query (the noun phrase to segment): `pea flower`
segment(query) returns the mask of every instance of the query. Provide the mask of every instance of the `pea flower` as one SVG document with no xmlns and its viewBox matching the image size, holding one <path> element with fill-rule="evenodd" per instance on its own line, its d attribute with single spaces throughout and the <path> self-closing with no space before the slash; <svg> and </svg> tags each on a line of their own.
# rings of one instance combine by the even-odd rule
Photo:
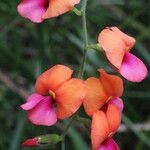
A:
<svg viewBox="0 0 150 150">
<path fill-rule="evenodd" d="M 132 48 L 135 44 L 135 39 L 132 37 L 124 33 L 116 27 L 107 27 L 99 34 L 98 41 L 100 45 L 103 49 L 105 52 L 107 58 L 110 62 L 123 77 L 130 81 L 134 82 L 138 82 L 143 81 L 147 74 L 147 69 L 144 63 L 138 58 L 134 55 L 130 53 L 129 53 Z"/>
<path fill-rule="evenodd" d="M 52 18 L 58 16 L 67 12 L 71 10 L 74 6 L 80 2 L 80 0 L 22 0 L 20 4 L 18 6 L 18 11 L 22 17 L 29 19 L 33 22 L 38 23 L 42 22 L 45 19 Z"/>
<path fill-rule="evenodd" d="M 88 78 L 85 82 L 87 89 L 87 93 L 85 98 L 83 102 L 83 105 L 86 113 L 90 116 L 92 116 L 94 112 L 95 112 L 102 108 L 109 100 L 113 98 L 120 97 L 122 95 L 123 91 L 123 82 L 121 78 L 117 76 L 108 74 L 103 70 L 105 69 L 98 69 L 98 70 L 100 73 L 100 79 L 93 77 Z"/>
<path fill-rule="evenodd" d="M 95 150 L 119 150 L 117 143 L 116 143 L 110 138 L 114 135 L 118 128 L 120 124 L 122 116 L 123 103 L 121 99 L 119 98 L 114 98 L 116 99 L 111 99 L 102 109 L 94 113 L 92 117 L 91 134 L 92 149 Z"/>
<path fill-rule="evenodd" d="M 55 124 L 57 120 L 57 118 L 62 119 L 68 118 L 69 117 L 77 111 L 82 103 L 84 98 L 86 94 L 86 88 L 84 82 L 84 81 L 75 78 L 71 78 L 73 71 L 74 70 L 72 70 L 66 66 L 60 65 L 56 65 L 51 68 L 43 73 L 37 78 L 35 87 L 36 89 L 36 93 L 29 96 L 26 103 L 20 106 L 25 110 L 28 110 L 28 117 L 31 122 L 37 125 L 44 125 L 49 126 Z M 52 99 L 56 104 L 56 110 L 54 110 L 52 103 Z M 49 96 L 45 96 L 43 95 L 48 95 L 49 93 Z"/>
</svg>

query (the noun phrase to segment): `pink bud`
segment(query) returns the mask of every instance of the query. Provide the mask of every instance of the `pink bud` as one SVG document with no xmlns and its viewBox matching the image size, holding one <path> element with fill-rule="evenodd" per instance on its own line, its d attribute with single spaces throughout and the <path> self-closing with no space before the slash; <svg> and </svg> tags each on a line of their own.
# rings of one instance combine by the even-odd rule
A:
<svg viewBox="0 0 150 150">
<path fill-rule="evenodd" d="M 38 142 L 38 138 L 31 138 L 33 139 L 29 139 L 22 143 L 22 146 L 25 147 L 35 147 L 39 145 Z"/>
</svg>

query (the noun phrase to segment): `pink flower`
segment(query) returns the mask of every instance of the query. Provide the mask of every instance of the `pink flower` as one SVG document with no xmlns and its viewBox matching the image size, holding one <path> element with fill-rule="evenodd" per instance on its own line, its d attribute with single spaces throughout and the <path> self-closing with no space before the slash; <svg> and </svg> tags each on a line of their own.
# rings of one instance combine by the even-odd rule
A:
<svg viewBox="0 0 150 150">
<path fill-rule="evenodd" d="M 54 110 L 52 106 L 52 100 L 50 96 L 43 96 L 39 94 L 36 93 L 31 95 L 27 98 L 27 102 L 24 104 L 20 106 L 23 108 L 23 109 L 28 111 L 28 118 L 33 124 L 40 125 L 50 126 L 56 123 L 57 119 L 57 117 Z"/>
<path fill-rule="evenodd" d="M 143 62 L 138 58 L 129 52 L 131 50 L 135 43 L 135 39 L 134 38 L 129 36 L 121 31 L 116 27 L 107 27 L 99 34 L 98 41 L 101 47 L 102 47 L 105 52 L 107 58 L 110 62 L 123 77 L 130 81 L 135 82 L 139 82 L 145 79 L 145 78 L 147 74 L 147 69 Z"/>
<path fill-rule="evenodd" d="M 33 22 L 39 23 L 46 19 L 58 16 L 67 12 L 71 10 L 74 6 L 80 2 L 80 0 L 22 0 L 20 4 L 18 6 L 18 11 L 22 17 L 30 19 Z"/>
</svg>

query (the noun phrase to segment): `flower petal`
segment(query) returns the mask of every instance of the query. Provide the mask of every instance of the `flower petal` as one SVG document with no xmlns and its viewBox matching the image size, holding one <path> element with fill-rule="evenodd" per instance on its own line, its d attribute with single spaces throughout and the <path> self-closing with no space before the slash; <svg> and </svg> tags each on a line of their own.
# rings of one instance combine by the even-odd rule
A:
<svg viewBox="0 0 150 150">
<path fill-rule="evenodd" d="M 21 105 L 21 109 L 22 108 L 25 110 L 29 110 L 35 107 L 40 101 L 44 99 L 44 96 L 43 96 L 39 94 L 36 93 L 31 95 L 27 98 L 27 102 L 25 104 Z"/>
<path fill-rule="evenodd" d="M 81 1 L 79 0 L 49 0 L 49 5 L 47 10 L 44 14 L 42 18 L 44 19 L 49 18 L 55 17 L 65 13 L 72 9 L 74 6 L 75 5 L 79 3 Z"/>
<path fill-rule="evenodd" d="M 146 75 L 147 77 L 147 72 L 148 72 L 146 67 L 144 63 L 138 58 L 134 55 L 130 53 L 126 53 L 124 59 L 120 68 L 118 71 L 123 77 L 130 81 L 135 82 L 140 82 L 145 79 Z"/>
<path fill-rule="evenodd" d="M 51 97 L 47 96 L 46 98 L 45 96 L 45 99 L 39 102 L 33 109 L 29 110 L 28 115 L 28 119 L 34 124 L 39 125 L 50 126 L 56 123 L 57 119 L 54 109 L 52 108 L 52 104 L 51 104 L 52 102 Z"/>
<path fill-rule="evenodd" d="M 125 44 L 120 37 L 116 36 L 116 34 L 108 28 L 103 30 L 102 31 L 99 35 L 98 40 L 98 41 L 101 47 L 102 47 L 106 54 L 107 59 L 109 60 L 111 64 L 115 66 L 116 68 L 120 68 L 125 52 L 126 48 L 126 45 Z"/>
<path fill-rule="evenodd" d="M 46 10 L 45 8 L 46 2 L 46 0 L 22 0 L 22 1 L 18 6 L 18 11 L 22 17 L 27 18 L 34 22 L 39 23 L 43 21 L 42 17 Z"/>
<path fill-rule="evenodd" d="M 70 79 L 73 72 L 71 69 L 66 66 L 62 65 L 56 65 L 54 66 L 40 75 L 37 80 L 36 83 L 36 92 L 42 94 L 48 94 L 50 90 L 54 92 L 55 92 L 55 91 L 59 86 L 65 82 Z"/>
<path fill-rule="evenodd" d="M 107 103 L 109 104 L 113 104 L 117 106 L 120 110 L 123 110 L 124 106 L 123 102 L 121 98 L 117 97 L 118 98 L 112 99 Z"/>
<path fill-rule="evenodd" d="M 98 69 L 98 70 L 100 73 L 100 80 L 103 85 L 104 88 L 107 94 L 108 95 L 114 97 L 112 98 L 119 97 L 123 94 L 123 82 L 121 78 L 117 76 L 113 75 L 107 74 L 104 69 Z"/>
<path fill-rule="evenodd" d="M 117 36 L 121 38 L 126 45 L 126 51 L 130 51 L 131 49 L 135 44 L 135 39 L 132 37 L 124 33 L 116 27 L 110 27 L 110 28 L 116 35 Z"/>
<path fill-rule="evenodd" d="M 85 82 L 87 89 L 87 93 L 85 98 L 83 102 L 84 108 L 87 114 L 90 116 L 96 111 L 97 111 L 105 104 L 108 99 L 108 97 L 105 92 L 102 84 L 99 79 L 93 77 L 89 77 L 91 78 L 88 78 Z"/>
<path fill-rule="evenodd" d="M 64 119 L 69 117 L 78 110 L 82 103 L 84 98 L 85 98 L 86 93 L 86 89 L 85 85 L 83 81 L 79 79 L 77 79 L 73 78 L 75 79 L 70 79 L 70 80 L 66 82 L 60 87 L 58 89 L 55 93 L 56 95 L 56 100 L 55 98 L 57 105 L 57 117 L 61 119 Z"/>
<path fill-rule="evenodd" d="M 94 150 L 98 150 L 99 147 L 102 143 L 103 142 L 106 140 L 109 134 L 109 129 L 107 119 L 105 113 L 102 111 L 98 111 L 94 113 L 92 119 L 91 131 L 91 135 L 92 149 Z"/>
<path fill-rule="evenodd" d="M 111 138 L 110 138 L 106 140 L 101 144 L 101 145 L 98 150 L 120 150 L 120 149 L 117 143 Z"/>
<path fill-rule="evenodd" d="M 110 135 L 111 137 L 111 134 L 114 134 L 120 125 L 122 116 L 122 110 L 117 106 L 114 104 L 108 104 L 106 112 L 106 115 L 109 127 Z"/>
</svg>

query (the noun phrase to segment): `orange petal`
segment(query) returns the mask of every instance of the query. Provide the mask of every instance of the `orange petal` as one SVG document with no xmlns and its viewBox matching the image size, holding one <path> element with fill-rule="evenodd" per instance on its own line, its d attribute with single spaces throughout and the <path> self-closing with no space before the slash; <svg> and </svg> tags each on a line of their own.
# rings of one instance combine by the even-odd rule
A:
<svg viewBox="0 0 150 150">
<path fill-rule="evenodd" d="M 105 91 L 109 97 L 112 96 L 112 98 L 119 97 L 123 94 L 123 82 L 121 78 L 117 76 L 113 75 L 107 74 L 104 69 L 98 69 L 98 70 L 100 73 L 100 80 L 105 90 Z"/>
<path fill-rule="evenodd" d="M 79 0 L 49 0 L 49 5 L 47 10 L 44 14 L 42 18 L 45 19 L 55 17 L 65 13 L 71 10 L 74 6 L 75 5 L 79 3 L 81 1 Z"/>
<path fill-rule="evenodd" d="M 87 89 L 87 93 L 85 98 L 83 102 L 84 108 L 87 114 L 90 116 L 96 111 L 98 111 L 106 102 L 108 98 L 108 97 L 105 92 L 103 86 L 100 81 L 99 79 L 93 77 L 89 77 L 91 78 L 88 78 L 85 82 Z"/>
<path fill-rule="evenodd" d="M 120 67 L 125 53 L 126 47 L 125 43 L 124 43 L 120 37 L 116 36 L 116 34 L 108 28 L 103 30 L 102 31 L 99 35 L 98 40 L 98 41 L 100 45 L 104 50 L 106 54 L 106 56 L 112 65 L 116 66 L 115 67 L 119 69 Z"/>
<path fill-rule="evenodd" d="M 56 100 L 55 98 L 57 105 L 57 117 L 61 119 L 64 119 L 69 117 L 78 110 L 82 103 L 84 98 L 85 98 L 86 92 L 86 87 L 83 80 L 73 78 L 66 82 L 60 87 L 58 89 L 55 93 L 56 95 Z"/>
<path fill-rule="evenodd" d="M 118 36 L 121 38 L 126 45 L 126 51 L 130 51 L 131 49 L 135 44 L 135 39 L 133 37 L 129 36 L 128 35 L 124 33 L 116 27 L 111 27 L 110 29 Z"/>
<path fill-rule="evenodd" d="M 110 133 L 112 133 L 116 132 L 116 131 L 118 128 L 121 122 L 122 114 L 121 108 L 120 110 L 116 105 L 113 104 L 109 104 L 106 111 L 106 116 L 107 118 L 110 131 Z"/>
<path fill-rule="evenodd" d="M 109 128 L 107 120 L 105 113 L 101 111 L 98 111 L 94 113 L 92 119 L 91 133 L 92 149 L 94 150 L 98 150 L 99 147 L 102 142 L 107 139 L 107 138 L 109 134 Z"/>
<path fill-rule="evenodd" d="M 48 94 L 50 90 L 54 92 L 60 85 L 70 79 L 73 72 L 71 69 L 66 66 L 62 65 L 56 65 L 54 66 L 40 75 L 37 79 L 36 82 L 36 92 L 40 94 Z"/>
</svg>

